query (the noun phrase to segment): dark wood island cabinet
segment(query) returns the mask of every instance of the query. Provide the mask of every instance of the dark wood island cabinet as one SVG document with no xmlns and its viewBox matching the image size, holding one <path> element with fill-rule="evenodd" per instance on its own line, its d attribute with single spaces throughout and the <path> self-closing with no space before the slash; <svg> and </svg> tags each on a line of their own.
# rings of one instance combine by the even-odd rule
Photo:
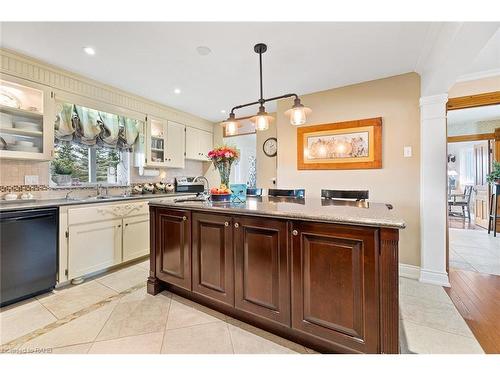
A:
<svg viewBox="0 0 500 375">
<path fill-rule="evenodd" d="M 278 200 L 277 208 L 272 206 L 271 198 L 261 198 L 249 208 L 245 205 L 199 203 L 181 204 L 170 202 L 151 203 L 151 240 L 150 275 L 148 279 L 148 293 L 154 294 L 167 289 L 229 315 L 322 352 L 353 353 L 399 353 L 398 322 L 398 231 L 405 225 L 387 213 L 375 226 L 375 219 L 367 215 L 356 220 L 365 220 L 357 225 L 346 217 L 341 223 L 331 212 L 339 211 L 338 207 L 323 208 L 314 214 L 315 220 L 299 209 L 296 201 Z M 355 216 L 369 211 L 349 212 Z M 333 219 L 328 220 L 324 213 L 328 211 Z M 293 207 L 297 208 L 298 215 L 293 214 Z"/>
</svg>

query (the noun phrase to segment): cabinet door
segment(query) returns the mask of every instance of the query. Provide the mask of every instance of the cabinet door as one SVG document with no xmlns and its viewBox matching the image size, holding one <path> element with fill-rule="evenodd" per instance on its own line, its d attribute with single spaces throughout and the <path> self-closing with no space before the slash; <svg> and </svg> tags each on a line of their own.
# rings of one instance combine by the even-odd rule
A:
<svg viewBox="0 0 500 375">
<path fill-rule="evenodd" d="M 297 222 L 293 224 L 292 239 L 292 328 L 312 334 L 364 353 L 374 353 L 378 352 L 379 332 L 379 315 L 377 265 L 378 249 L 378 230 L 373 228 L 364 228 L 325 224 Z"/>
<path fill-rule="evenodd" d="M 209 132 L 205 131 L 200 131 L 200 147 L 199 145 L 200 160 L 205 161 L 207 161 L 208 156 L 207 156 L 209 151 L 213 148 L 213 134 Z"/>
<path fill-rule="evenodd" d="M 234 307 L 233 251 L 233 231 L 231 223 L 231 217 L 220 215 L 193 213 L 192 218 L 192 251 L 193 259 L 192 263 L 193 277 L 193 291 L 223 302 Z"/>
<path fill-rule="evenodd" d="M 286 221 L 266 219 L 234 217 L 235 227 L 234 231 L 235 241 L 235 305 L 238 309 L 274 320 L 285 325 L 290 325 L 290 304 L 289 267 L 287 245 L 287 230 Z"/>
<path fill-rule="evenodd" d="M 0 149 L 0 159 L 49 160 L 53 158 L 54 134 L 55 106 L 54 95 L 50 87 L 12 76 L 3 73 L 0 79 L 0 92 L 5 93 L 6 103 L 0 103 L 0 115 L 1 119 L 0 136 L 9 146 L 5 149 Z M 26 122 L 32 125 L 24 128 L 11 125 L 16 122 Z M 17 141 L 31 142 L 31 146 L 20 146 Z"/>
<path fill-rule="evenodd" d="M 186 159 L 190 159 L 204 161 L 208 161 L 207 157 L 208 151 L 212 150 L 213 144 L 213 134 L 209 132 L 194 128 L 190 127 L 186 127 Z"/>
<path fill-rule="evenodd" d="M 156 235 L 156 277 L 161 280 L 185 289 L 191 290 L 191 242 L 190 219 L 190 211 L 158 209 L 156 217 L 156 227 L 155 231 Z"/>
<path fill-rule="evenodd" d="M 167 135 L 166 166 L 174 168 L 184 168 L 185 162 L 185 126 L 176 122 L 168 121 L 167 131 Z"/>
<path fill-rule="evenodd" d="M 123 261 L 128 261 L 149 254 L 149 214 L 146 214 L 123 219 Z"/>
<path fill-rule="evenodd" d="M 167 165 L 167 152 L 168 152 L 166 143 L 167 133 L 167 128 L 166 121 L 149 117 L 148 117 L 146 125 L 146 166 L 163 167 Z"/>
<path fill-rule="evenodd" d="M 199 153 L 200 145 L 199 130 L 191 127 L 186 127 L 186 159 L 191 159 L 196 160 L 200 157 Z"/>
<path fill-rule="evenodd" d="M 70 279 L 82 276 L 112 266 L 121 262 L 122 242 L 122 219 L 114 219 L 105 221 L 90 223 L 73 225 L 69 227 L 68 260 L 68 278 Z"/>
</svg>

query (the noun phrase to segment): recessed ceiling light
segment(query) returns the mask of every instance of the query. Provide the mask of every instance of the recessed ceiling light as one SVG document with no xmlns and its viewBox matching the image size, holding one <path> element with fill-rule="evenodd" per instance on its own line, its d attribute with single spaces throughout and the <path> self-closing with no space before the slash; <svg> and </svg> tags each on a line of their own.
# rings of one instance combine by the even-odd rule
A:
<svg viewBox="0 0 500 375">
<path fill-rule="evenodd" d="M 199 55 L 205 56 L 211 53 L 211 49 L 209 47 L 205 46 L 198 46 L 196 49 Z"/>
<path fill-rule="evenodd" d="M 221 113 L 224 114 L 226 113 L 226 110 L 221 110 Z"/>
<path fill-rule="evenodd" d="M 175 94 L 180 94 L 181 92 L 181 90 L 179 88 L 175 88 L 174 91 Z"/>
<path fill-rule="evenodd" d="M 95 55 L 96 52 L 95 52 L 94 48 L 88 46 L 83 48 L 84 52 L 89 55 Z"/>
</svg>

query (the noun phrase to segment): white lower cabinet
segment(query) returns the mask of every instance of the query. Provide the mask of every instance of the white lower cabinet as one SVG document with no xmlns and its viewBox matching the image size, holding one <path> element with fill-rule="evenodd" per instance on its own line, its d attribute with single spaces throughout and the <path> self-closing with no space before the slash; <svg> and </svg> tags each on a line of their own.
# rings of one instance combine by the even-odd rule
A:
<svg viewBox="0 0 500 375">
<path fill-rule="evenodd" d="M 143 215 L 123 219 L 123 261 L 128 261 L 149 254 L 149 215 Z"/>
<path fill-rule="evenodd" d="M 96 204 L 64 209 L 60 213 L 60 219 L 63 224 L 60 254 L 60 271 L 59 282 L 69 281 L 146 255 L 149 253 L 149 210 L 147 201 L 130 203 Z"/>
<path fill-rule="evenodd" d="M 74 225 L 69 227 L 69 242 L 68 271 L 68 278 L 73 279 L 120 263 L 122 256 L 122 218 L 92 223 L 87 223 Z"/>
</svg>

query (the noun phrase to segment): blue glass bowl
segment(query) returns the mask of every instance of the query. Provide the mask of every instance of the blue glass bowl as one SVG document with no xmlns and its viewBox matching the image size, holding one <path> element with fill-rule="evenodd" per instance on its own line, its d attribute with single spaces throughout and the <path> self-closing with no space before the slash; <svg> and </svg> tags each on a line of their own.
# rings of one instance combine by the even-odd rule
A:
<svg viewBox="0 0 500 375">
<path fill-rule="evenodd" d="M 230 202 L 231 200 L 231 194 L 211 194 L 211 200 L 215 202 Z"/>
</svg>

